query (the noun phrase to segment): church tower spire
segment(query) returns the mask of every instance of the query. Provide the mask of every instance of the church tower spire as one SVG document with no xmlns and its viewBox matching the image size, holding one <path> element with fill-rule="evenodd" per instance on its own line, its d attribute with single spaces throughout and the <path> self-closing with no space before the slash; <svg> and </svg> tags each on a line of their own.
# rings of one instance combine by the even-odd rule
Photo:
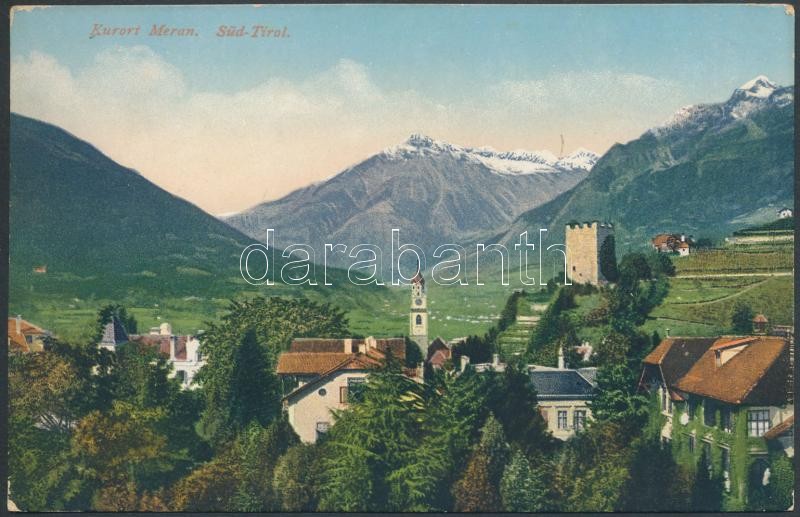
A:
<svg viewBox="0 0 800 517">
<path fill-rule="evenodd" d="M 425 281 L 422 275 L 420 265 L 418 260 L 417 272 L 412 280 L 411 289 L 411 304 L 409 321 L 410 325 L 409 330 L 409 335 L 410 339 L 416 342 L 420 348 L 424 357 L 426 356 L 428 345 L 428 321 L 427 296 L 425 286 Z"/>
</svg>

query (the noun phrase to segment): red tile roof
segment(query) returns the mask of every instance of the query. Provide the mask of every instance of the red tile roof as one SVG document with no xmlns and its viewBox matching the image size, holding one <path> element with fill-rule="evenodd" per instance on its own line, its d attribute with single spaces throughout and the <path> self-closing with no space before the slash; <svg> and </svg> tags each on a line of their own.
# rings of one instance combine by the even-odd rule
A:
<svg viewBox="0 0 800 517">
<path fill-rule="evenodd" d="M 305 338 L 297 338 L 292 341 L 288 352 L 293 353 L 358 353 L 360 345 L 365 345 L 368 340 L 363 338 L 343 339 Z M 405 342 L 404 338 L 377 338 L 375 342 L 377 349 L 385 353 L 390 348 L 394 357 L 400 359 L 405 359 Z M 349 340 L 349 346 L 345 346 Z"/>
<path fill-rule="evenodd" d="M 717 339 L 711 347 L 710 350 L 719 350 L 733 347 L 742 346 L 740 345 L 751 343 L 759 339 L 758 337 L 746 337 L 742 338 L 734 337 L 722 337 Z"/>
<path fill-rule="evenodd" d="M 786 340 L 779 337 L 763 336 L 750 340 L 750 338 L 734 339 L 727 337 L 720 338 L 714 346 L 710 347 L 682 378 L 675 383 L 675 387 L 682 391 L 734 404 L 750 402 L 751 396 L 760 385 L 762 389 L 758 390 L 758 403 L 780 404 L 785 391 L 785 379 L 777 377 L 785 376 L 782 370 L 776 371 L 773 378 L 766 379 L 766 375 L 782 356 L 788 359 L 788 348 Z M 717 366 L 716 356 L 719 350 L 729 347 L 735 342 L 746 344 L 745 348 L 721 365 Z M 787 366 L 789 361 L 781 361 Z"/>
</svg>

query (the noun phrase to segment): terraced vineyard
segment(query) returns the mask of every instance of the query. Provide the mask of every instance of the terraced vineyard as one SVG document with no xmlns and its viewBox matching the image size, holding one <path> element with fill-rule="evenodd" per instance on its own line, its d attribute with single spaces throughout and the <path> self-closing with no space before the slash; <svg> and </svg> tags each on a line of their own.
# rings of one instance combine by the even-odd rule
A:
<svg viewBox="0 0 800 517">
<path fill-rule="evenodd" d="M 505 358 L 524 353 L 531 334 L 542 314 L 547 307 L 547 303 L 542 303 L 542 298 L 540 294 L 535 295 L 526 293 L 527 294 L 518 300 L 517 316 L 513 324 L 499 335 L 498 340 L 499 353 Z"/>
</svg>

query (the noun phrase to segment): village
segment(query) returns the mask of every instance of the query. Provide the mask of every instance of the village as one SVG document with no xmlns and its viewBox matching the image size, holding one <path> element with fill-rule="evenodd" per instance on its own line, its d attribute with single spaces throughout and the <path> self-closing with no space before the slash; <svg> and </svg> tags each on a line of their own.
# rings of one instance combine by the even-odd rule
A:
<svg viewBox="0 0 800 517">
<path fill-rule="evenodd" d="M 720 480 L 720 508 L 751 508 L 756 496 L 762 504 L 793 508 L 793 492 L 786 493 L 784 460 L 793 458 L 794 326 L 771 324 L 767 314 L 748 314 L 736 333 L 702 336 L 667 335 L 643 346 L 636 360 L 636 337 L 629 337 L 628 350 L 610 350 L 607 337 L 595 342 L 575 338 L 574 330 L 557 323 L 556 307 L 565 299 L 587 293 L 605 292 L 614 306 L 614 296 L 627 282 L 630 296 L 640 296 L 640 285 L 658 283 L 655 272 L 628 279 L 622 268 L 636 260 L 608 261 L 609 242 L 613 253 L 613 224 L 597 222 L 571 223 L 565 228 L 568 282 L 560 286 L 550 305 L 529 303 L 521 289 L 514 292 L 494 336 L 449 339 L 429 335 L 429 303 L 426 281 L 420 268 L 409 282 L 408 334 L 395 336 L 286 335 L 288 346 L 275 354 L 274 374 L 279 381 L 279 411 L 301 444 L 325 443 L 340 418 L 362 403 L 373 376 L 398 362 L 398 374 L 421 387 L 446 377 L 504 375 L 507 370 L 521 374 L 535 394 L 535 414 L 526 418 L 540 418 L 547 439 L 571 444 L 593 428 L 598 417 L 610 420 L 607 395 L 620 386 L 602 378 L 616 361 L 636 381 L 625 397 L 650 410 L 639 425 L 654 429 L 658 445 L 676 465 L 704 469 L 705 480 Z M 166 366 L 169 378 L 187 393 L 203 393 L 204 368 L 218 352 L 205 351 L 206 334 L 176 335 L 167 321 L 140 334 L 126 330 L 125 314 L 109 312 L 95 347 L 113 354 L 133 346 L 154 352 Z M 9 354 L 49 354 L 54 335 L 19 316 L 7 318 Z M 668 265 L 697 252 L 698 242 L 683 233 L 664 233 L 651 238 L 653 264 Z M 517 308 L 527 305 L 540 316 L 524 316 Z M 615 325 L 612 307 L 601 315 Z M 530 343 L 536 343 L 538 329 L 540 349 L 530 354 Z M 39 415 L 42 429 L 53 415 Z M 782 492 L 778 499 L 768 490 L 777 486 Z M 557 325 L 548 338 L 545 331 L 548 324 Z M 517 329 L 516 337 L 508 337 L 512 327 Z M 277 506 L 294 510 L 307 507 Z M 612 336 L 624 335 L 619 329 Z"/>
</svg>

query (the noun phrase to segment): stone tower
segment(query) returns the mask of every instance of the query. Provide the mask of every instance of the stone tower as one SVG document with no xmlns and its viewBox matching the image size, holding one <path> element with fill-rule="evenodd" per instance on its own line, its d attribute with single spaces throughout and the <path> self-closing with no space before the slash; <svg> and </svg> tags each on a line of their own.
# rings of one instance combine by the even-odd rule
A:
<svg viewBox="0 0 800 517">
<path fill-rule="evenodd" d="M 613 225 L 609 223 L 601 223 L 597 221 L 567 224 L 565 231 L 565 239 L 567 262 L 567 275 L 573 284 L 582 284 L 603 285 L 607 283 L 607 279 L 603 275 L 600 269 L 600 249 L 605 239 L 613 234 Z"/>
<path fill-rule="evenodd" d="M 411 305 L 409 319 L 409 337 L 418 344 L 424 357 L 426 356 L 428 344 L 428 322 L 427 299 L 425 286 L 425 282 L 418 265 L 418 271 L 412 280 L 411 291 Z"/>
</svg>

